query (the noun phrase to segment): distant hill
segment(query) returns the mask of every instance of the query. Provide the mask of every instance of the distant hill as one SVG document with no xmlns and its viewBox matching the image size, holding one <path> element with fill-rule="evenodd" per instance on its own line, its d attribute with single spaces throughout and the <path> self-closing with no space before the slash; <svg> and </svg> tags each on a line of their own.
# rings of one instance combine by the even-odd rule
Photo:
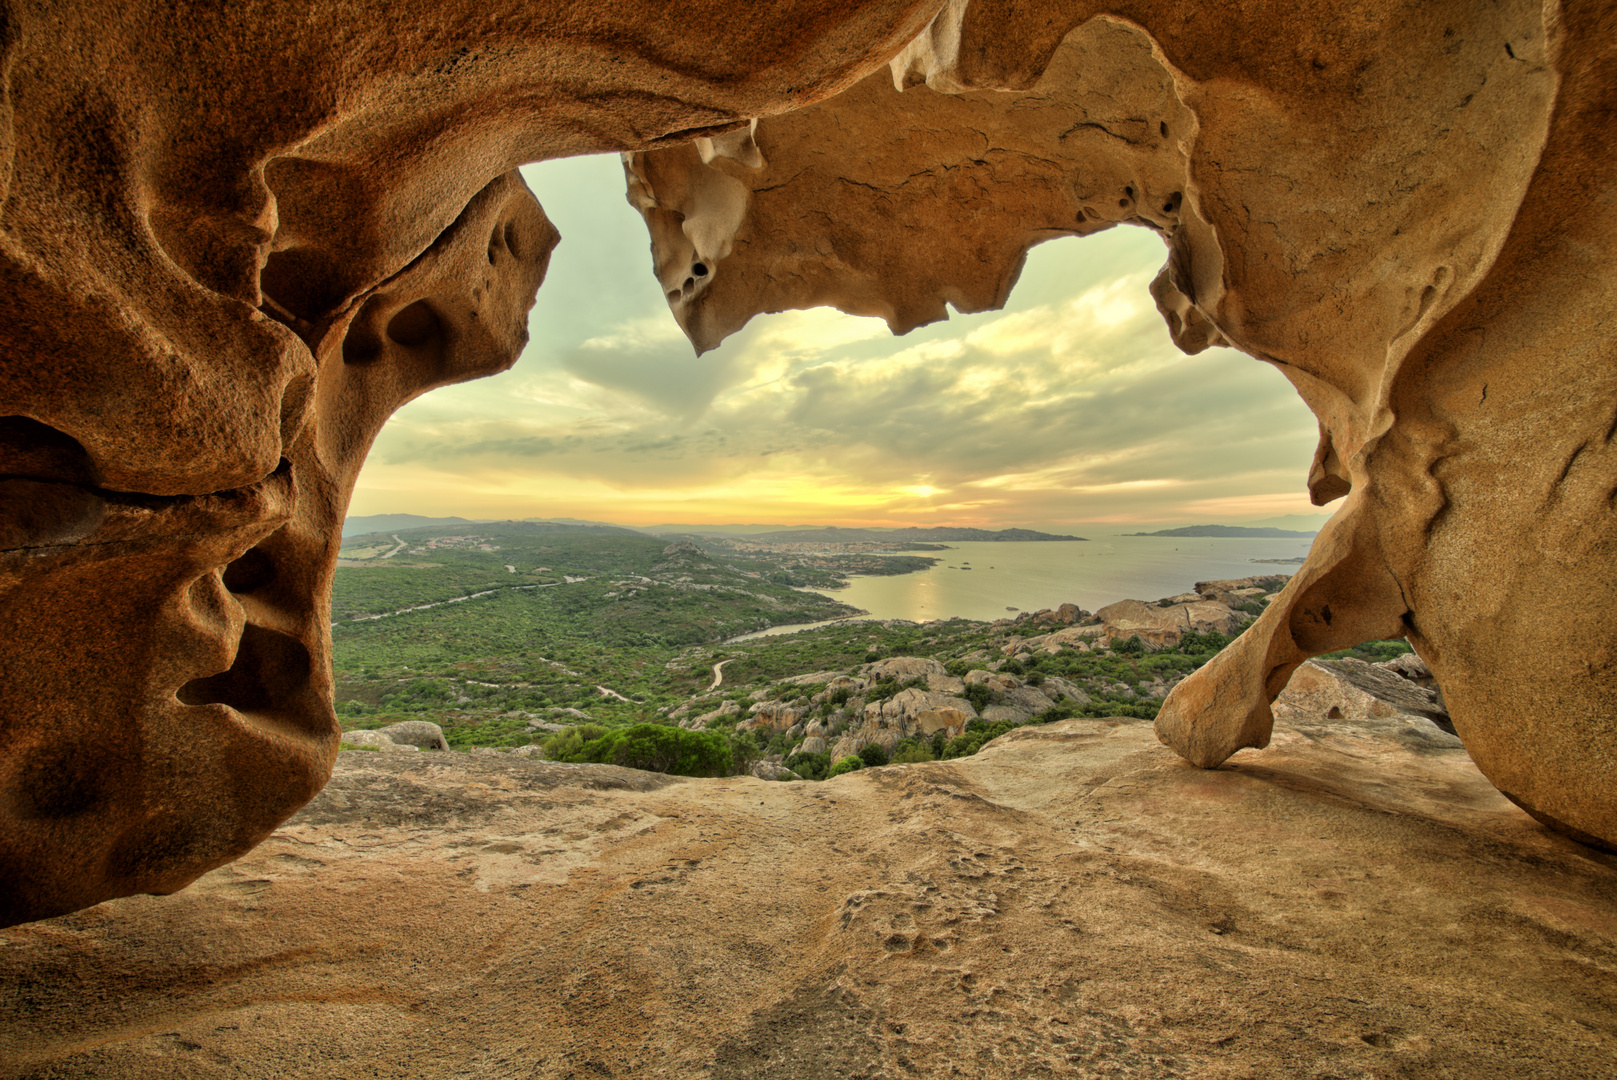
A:
<svg viewBox="0 0 1617 1080">
<path fill-rule="evenodd" d="M 383 514 L 376 515 L 347 517 L 344 521 L 342 531 L 344 537 L 360 535 L 376 532 L 389 532 L 398 530 L 431 527 L 448 527 L 475 523 L 472 519 L 455 516 L 445 517 L 432 517 L 410 514 Z"/>
<path fill-rule="evenodd" d="M 990 541 L 1026 542 L 1031 541 L 1080 541 L 1088 538 L 1070 535 L 1052 534 L 1017 528 L 999 530 L 947 527 L 891 529 L 866 529 L 827 527 L 755 534 L 749 539 L 766 542 L 825 542 L 848 543 L 876 542 L 881 543 L 905 542 Z"/>
<path fill-rule="evenodd" d="M 1123 534 L 1132 536 L 1176 537 L 1193 538 L 1226 537 L 1255 538 L 1311 538 L 1317 533 L 1266 527 L 1248 527 L 1207 524 L 1143 533 Z"/>
</svg>

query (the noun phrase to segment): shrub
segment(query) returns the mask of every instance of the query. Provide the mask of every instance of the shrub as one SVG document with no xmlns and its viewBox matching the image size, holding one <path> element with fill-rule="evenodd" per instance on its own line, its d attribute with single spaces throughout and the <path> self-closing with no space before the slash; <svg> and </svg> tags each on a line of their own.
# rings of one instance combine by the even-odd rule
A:
<svg viewBox="0 0 1617 1080">
<path fill-rule="evenodd" d="M 1179 651 L 1184 654 L 1216 653 L 1224 648 L 1231 639 L 1215 631 L 1204 632 L 1188 631 L 1181 636 L 1178 647 Z"/>
<path fill-rule="evenodd" d="M 736 771 L 730 736 L 717 732 L 699 732 L 652 724 L 638 724 L 610 732 L 584 743 L 579 749 L 563 756 L 546 753 L 557 760 L 609 764 L 675 775 L 708 777 L 730 775 Z M 557 737 L 570 735 L 579 729 L 574 729 Z"/>
<path fill-rule="evenodd" d="M 573 756 L 581 752 L 585 744 L 602 737 L 607 733 L 607 729 L 596 723 L 585 723 L 554 734 L 543 740 L 543 745 L 546 757 L 555 761 L 568 761 L 575 760 Z"/>
<path fill-rule="evenodd" d="M 1121 655 L 1142 656 L 1147 652 L 1145 642 L 1137 635 L 1133 635 L 1121 643 L 1114 642 L 1112 646 L 1113 651 Z"/>
<path fill-rule="evenodd" d="M 965 686 L 964 696 L 979 713 L 998 698 L 996 694 L 988 685 L 983 683 L 976 683 Z"/>
<path fill-rule="evenodd" d="M 1014 658 L 1005 661 L 1001 666 L 1000 671 L 1019 676 L 1025 673 L 1025 669 L 1023 664 Z"/>
<path fill-rule="evenodd" d="M 831 766 L 827 774 L 827 779 L 863 768 L 864 764 L 862 759 L 854 755 L 850 755 L 841 759 Z"/>
<path fill-rule="evenodd" d="M 852 689 L 847 686 L 842 686 L 833 691 L 829 697 L 827 704 L 834 708 L 843 706 L 848 702 L 852 695 Z"/>
<path fill-rule="evenodd" d="M 930 744 L 926 741 L 919 741 L 913 738 L 905 738 L 898 743 L 891 758 L 891 764 L 904 764 L 925 762 L 934 760 L 936 756 L 933 752 Z"/>
<path fill-rule="evenodd" d="M 958 678 L 963 678 L 972 668 L 969 662 L 962 659 L 957 659 L 949 662 L 945 665 L 945 669 L 948 675 Z"/>
<path fill-rule="evenodd" d="M 751 767 L 762 755 L 756 739 L 752 732 L 732 732 L 728 736 L 733 769 L 737 773 L 748 773 Z"/>
<path fill-rule="evenodd" d="M 985 744 L 995 738 L 1021 725 L 1010 721 L 999 721 L 991 724 L 979 719 L 973 719 L 968 722 L 962 735 L 948 741 L 941 756 L 944 760 L 973 755 Z"/>
<path fill-rule="evenodd" d="M 880 744 L 870 743 L 859 749 L 858 755 L 865 765 L 872 767 L 879 767 L 889 764 L 889 757 L 887 752 Z"/>
<path fill-rule="evenodd" d="M 811 753 L 800 753 L 787 757 L 783 763 L 784 767 L 809 780 L 825 780 L 831 765 L 830 756 L 827 752 Z"/>
</svg>

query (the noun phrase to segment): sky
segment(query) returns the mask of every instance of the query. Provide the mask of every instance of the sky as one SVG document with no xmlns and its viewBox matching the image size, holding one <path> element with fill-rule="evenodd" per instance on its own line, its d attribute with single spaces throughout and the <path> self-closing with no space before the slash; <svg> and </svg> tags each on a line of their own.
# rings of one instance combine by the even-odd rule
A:
<svg viewBox="0 0 1617 1080">
<path fill-rule="evenodd" d="M 1166 257 L 1163 242 L 1147 230 L 1121 227 L 1085 239 L 1067 238 L 1034 247 L 1005 310 L 953 317 L 895 339 L 882 321 L 824 309 L 760 316 L 719 348 L 698 358 L 675 323 L 652 271 L 647 232 L 624 196 L 623 170 L 616 154 L 524 166 L 523 174 L 562 236 L 530 317 L 530 342 L 511 372 L 434 392 L 400 409 L 382 431 L 359 479 L 349 514 L 408 513 L 476 518 L 564 517 L 639 525 L 666 523 L 876 526 L 1074 527 L 1248 523 L 1292 515 L 1326 516 L 1308 503 L 1305 481 L 1317 433 L 1315 420 L 1277 370 L 1227 348 L 1186 357 L 1173 346 L 1147 287 Z"/>
</svg>

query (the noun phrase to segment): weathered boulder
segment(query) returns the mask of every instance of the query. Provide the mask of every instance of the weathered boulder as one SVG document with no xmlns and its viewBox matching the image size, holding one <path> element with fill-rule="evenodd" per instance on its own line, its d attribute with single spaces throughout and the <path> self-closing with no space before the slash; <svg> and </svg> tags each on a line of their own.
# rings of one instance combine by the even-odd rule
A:
<svg viewBox="0 0 1617 1080">
<path fill-rule="evenodd" d="M 718 140 L 753 117 L 807 104 L 852 85 L 926 27 L 936 0 L 879 0 L 750 10 L 699 0 L 676 19 L 643 4 L 450 0 L 427 11 L 389 0 L 356 11 L 335 4 L 185 7 L 155 0 L 5 7 L 0 17 L 0 508 L 0 706 L 8 728 L 0 766 L 0 924 L 36 918 L 133 892 L 171 892 L 261 840 L 324 784 L 336 755 L 327 602 L 347 499 L 373 437 L 398 405 L 434 387 L 494 373 L 515 362 L 556 234 L 514 170 L 524 162 L 579 153 Z"/>
<path fill-rule="evenodd" d="M 1078 706 L 1090 705 L 1091 697 L 1077 686 L 1068 680 L 1058 676 L 1046 676 L 1038 687 L 1041 693 L 1056 702 L 1066 701 Z"/>
<path fill-rule="evenodd" d="M 1157 721 L 1163 740 L 1202 767 L 1268 741 L 1271 699 L 1308 656 L 1406 633 L 1440 680 L 1458 729 L 1487 776 L 1554 828 L 1617 846 L 1617 627 L 1608 620 L 1617 540 L 1610 402 L 1617 399 L 1617 339 L 1599 329 L 1617 318 L 1617 278 L 1605 271 L 1617 242 L 1617 157 L 1604 152 L 1617 60 L 1609 2 L 1362 3 L 1346 31 L 1319 36 L 1310 17 L 1280 18 L 1265 4 L 1210 5 L 1180 0 L 1130 7 L 961 0 L 878 75 L 815 107 L 760 119 L 741 152 L 721 159 L 669 149 L 631 156 L 630 197 L 648 218 L 659 268 L 677 254 L 655 221 L 693 215 L 714 228 L 682 233 L 707 270 L 701 290 L 668 290 L 669 306 L 699 350 L 711 348 L 758 312 L 822 305 L 885 318 L 895 331 L 1003 303 L 1031 243 L 1130 222 L 1157 231 L 1170 251 L 1151 291 L 1176 343 L 1188 353 L 1226 343 L 1276 366 L 1320 419 L 1320 439 L 1306 483 L 1316 504 L 1345 500 L 1288 586 L 1232 648 L 1176 688 Z M 826 153 L 856 132 L 880 132 L 855 155 Z M 696 197 L 723 185 L 724 200 Z"/>
<path fill-rule="evenodd" d="M 438 724 L 425 721 L 406 721 L 384 726 L 376 730 L 396 743 L 412 745 L 423 750 L 433 750 L 448 751 L 450 748 L 442 729 Z"/>
<path fill-rule="evenodd" d="M 828 749 L 827 738 L 821 735 L 809 734 L 797 748 L 797 752 L 808 754 L 826 753 Z"/>
<path fill-rule="evenodd" d="M 1292 721 L 1305 717 L 1312 720 L 1375 719 L 1397 716 L 1417 717 L 1429 721 L 1453 736 L 1455 729 L 1438 693 L 1406 678 L 1387 667 L 1351 658 L 1333 660 L 1312 659 L 1297 667 L 1286 687 L 1271 706 L 1277 718 Z"/>
<path fill-rule="evenodd" d="M 1176 602 L 1166 606 L 1133 600 L 1124 600 L 1099 609 L 1096 614 L 1100 619 L 1102 632 L 1113 644 L 1137 635 L 1148 644 L 1158 647 L 1173 645 L 1188 631 L 1202 633 L 1215 632 L 1228 635 L 1238 634 L 1246 619 L 1223 604 L 1198 598 L 1189 602 Z"/>
<path fill-rule="evenodd" d="M 392 751 L 418 752 L 420 748 L 413 744 L 397 742 L 386 734 L 376 730 L 357 730 L 342 733 L 339 741 L 341 745 L 370 749 L 387 752 Z"/>
<path fill-rule="evenodd" d="M 925 679 L 929 690 L 946 694 L 958 694 L 965 686 L 960 679 L 948 674 L 943 664 L 933 659 L 910 657 L 895 657 L 867 664 L 862 670 L 869 681 L 888 680 L 906 682 L 915 679 Z"/>
<path fill-rule="evenodd" d="M 677 726 L 689 730 L 705 730 L 708 725 L 724 717 L 740 715 L 742 710 L 739 704 L 733 701 L 725 701 L 716 709 L 706 712 L 694 717 L 687 717 L 680 720 Z"/>
<path fill-rule="evenodd" d="M 833 760 L 856 752 L 865 745 L 876 744 L 889 752 L 904 738 L 929 738 L 941 730 L 946 738 L 954 738 L 962 733 L 968 721 L 978 717 L 976 709 L 965 699 L 912 687 L 901 691 L 890 699 L 868 703 L 864 708 L 860 723 L 846 730 L 831 750 Z"/>
<path fill-rule="evenodd" d="M 763 701 L 753 705 L 748 718 L 737 723 L 736 731 L 784 732 L 801 723 L 807 715 L 807 709 L 802 706 L 779 701 Z"/>
</svg>

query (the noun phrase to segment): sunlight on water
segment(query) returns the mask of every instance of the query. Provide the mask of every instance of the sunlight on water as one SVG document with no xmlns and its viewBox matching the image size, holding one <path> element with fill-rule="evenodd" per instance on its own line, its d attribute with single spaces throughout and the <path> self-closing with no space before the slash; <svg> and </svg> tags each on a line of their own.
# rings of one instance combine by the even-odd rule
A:
<svg viewBox="0 0 1617 1080">
<path fill-rule="evenodd" d="M 1192 590 L 1198 581 L 1276 574 L 1290 576 L 1298 565 L 1254 562 L 1258 559 L 1288 559 L 1306 555 L 1309 539 L 1170 538 L 1097 535 L 1087 542 L 957 542 L 943 552 L 925 553 L 943 560 L 926 571 L 890 577 L 854 577 L 848 588 L 826 594 L 870 612 L 872 618 L 922 621 L 955 617 L 990 621 L 1069 602 L 1091 611 L 1122 599 L 1154 600 Z M 764 633 L 790 632 L 795 627 L 778 627 Z"/>
</svg>

